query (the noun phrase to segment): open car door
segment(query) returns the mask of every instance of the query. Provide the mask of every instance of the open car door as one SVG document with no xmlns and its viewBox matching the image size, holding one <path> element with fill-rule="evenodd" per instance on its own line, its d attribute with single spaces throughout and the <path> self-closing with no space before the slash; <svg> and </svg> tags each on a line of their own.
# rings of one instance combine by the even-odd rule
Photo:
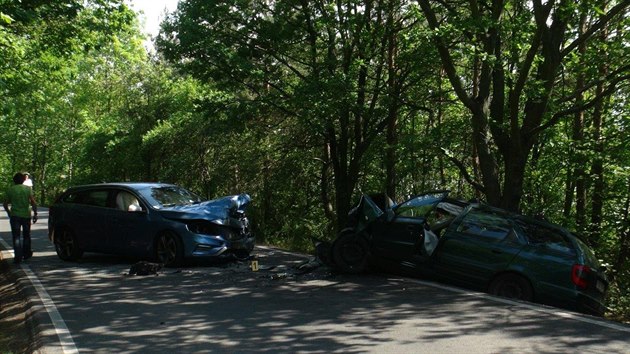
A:
<svg viewBox="0 0 630 354">
<path fill-rule="evenodd" d="M 414 197 L 396 206 L 387 212 L 387 218 L 382 218 L 373 224 L 371 229 L 372 243 L 373 248 L 372 251 L 374 256 L 399 261 L 409 261 L 418 256 L 426 256 L 424 248 L 424 233 L 427 216 L 432 213 L 436 206 L 448 196 L 448 191 L 441 191 L 437 192 L 433 192 Z"/>
</svg>

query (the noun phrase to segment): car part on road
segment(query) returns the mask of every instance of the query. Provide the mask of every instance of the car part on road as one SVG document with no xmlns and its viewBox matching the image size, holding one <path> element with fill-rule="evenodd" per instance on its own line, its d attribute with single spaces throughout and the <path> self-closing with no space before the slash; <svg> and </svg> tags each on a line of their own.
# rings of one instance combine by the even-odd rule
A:
<svg viewBox="0 0 630 354">
<path fill-rule="evenodd" d="M 157 275 L 159 271 L 163 268 L 163 265 L 158 263 L 153 263 L 144 261 L 140 261 L 132 265 L 129 270 L 128 275 L 137 275 L 141 276 L 152 275 Z"/>
</svg>

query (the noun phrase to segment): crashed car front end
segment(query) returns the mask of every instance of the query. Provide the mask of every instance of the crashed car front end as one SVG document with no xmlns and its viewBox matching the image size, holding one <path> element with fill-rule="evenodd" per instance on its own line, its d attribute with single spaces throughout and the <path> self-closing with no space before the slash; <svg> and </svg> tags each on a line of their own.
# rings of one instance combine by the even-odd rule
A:
<svg viewBox="0 0 630 354">
<path fill-rule="evenodd" d="M 251 229 L 249 220 L 246 214 L 246 209 L 252 200 L 246 193 L 188 205 L 180 205 L 161 209 L 162 216 L 168 219 L 181 222 L 185 225 L 185 232 L 188 236 L 187 249 L 187 256 L 194 257 L 230 257 L 243 258 L 248 256 L 255 246 L 255 238 Z"/>
</svg>

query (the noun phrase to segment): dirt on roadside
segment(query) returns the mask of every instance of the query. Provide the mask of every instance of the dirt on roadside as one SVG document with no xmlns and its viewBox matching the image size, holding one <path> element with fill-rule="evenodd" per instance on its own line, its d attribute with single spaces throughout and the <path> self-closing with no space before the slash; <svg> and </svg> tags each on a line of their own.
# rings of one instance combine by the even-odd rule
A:
<svg viewBox="0 0 630 354">
<path fill-rule="evenodd" d="M 10 264 L 8 260 L 4 260 L 0 259 L 0 353 L 33 353 L 34 338 L 28 320 L 30 304 L 23 288 L 18 279 L 18 269 Z"/>
</svg>

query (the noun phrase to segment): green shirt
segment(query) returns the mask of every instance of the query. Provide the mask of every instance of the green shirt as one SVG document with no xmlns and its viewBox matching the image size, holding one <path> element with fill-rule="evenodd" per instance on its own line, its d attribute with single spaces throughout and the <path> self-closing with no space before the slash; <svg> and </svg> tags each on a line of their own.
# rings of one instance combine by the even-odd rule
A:
<svg viewBox="0 0 630 354">
<path fill-rule="evenodd" d="M 30 200 L 30 196 L 32 196 L 32 189 L 27 186 L 19 184 L 21 185 L 14 185 L 7 190 L 5 199 L 7 203 L 11 204 L 10 215 L 15 216 L 26 218 L 31 218 Z"/>
</svg>

